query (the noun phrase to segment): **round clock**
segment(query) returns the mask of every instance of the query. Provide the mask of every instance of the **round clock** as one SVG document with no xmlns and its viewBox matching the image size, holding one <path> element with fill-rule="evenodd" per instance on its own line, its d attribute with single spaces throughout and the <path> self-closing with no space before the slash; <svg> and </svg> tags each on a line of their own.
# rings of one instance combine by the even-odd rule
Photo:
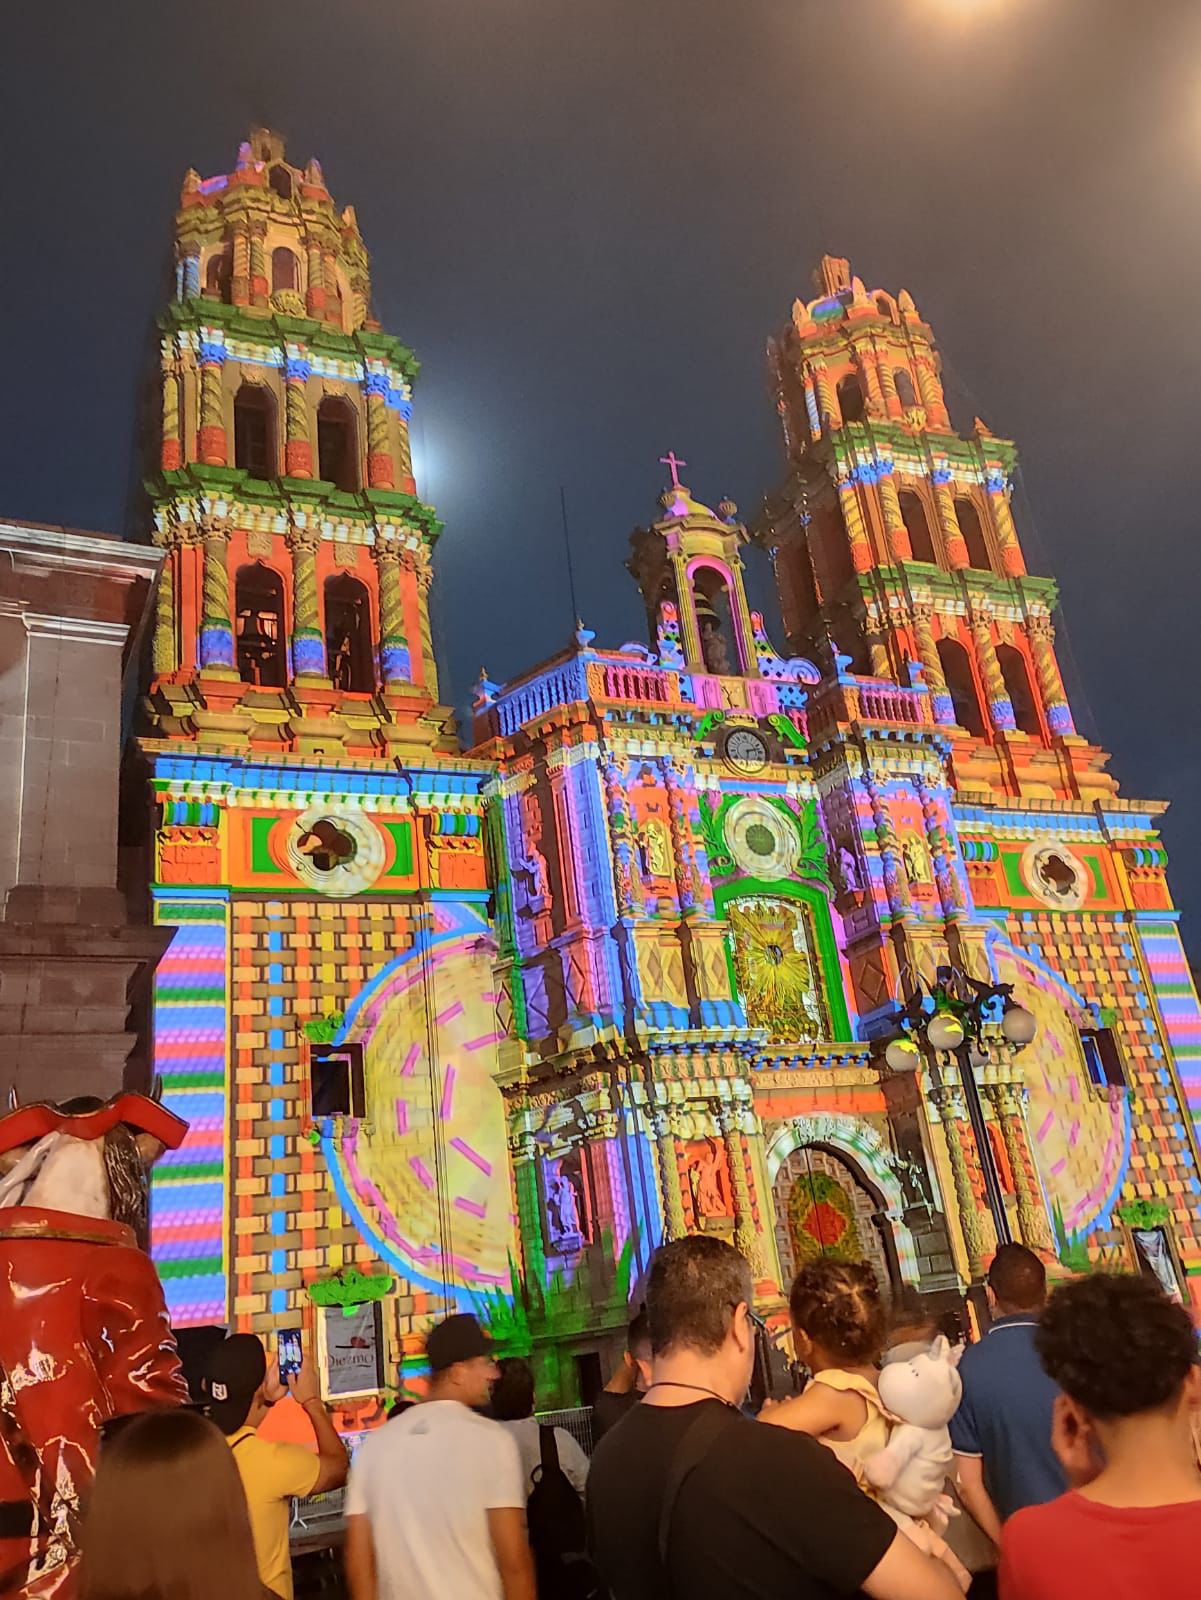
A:
<svg viewBox="0 0 1201 1600">
<path fill-rule="evenodd" d="M 744 775 L 752 775 L 761 771 L 768 764 L 769 754 L 767 744 L 759 733 L 750 728 L 736 727 L 727 733 L 723 748 L 723 755 L 726 762 L 734 771 Z"/>
<path fill-rule="evenodd" d="M 742 874 L 765 880 L 787 878 L 794 872 L 799 858 L 800 842 L 795 828 L 781 812 L 769 802 L 756 796 L 746 796 L 735 801 L 724 815 L 723 830 L 726 844 Z"/>
</svg>

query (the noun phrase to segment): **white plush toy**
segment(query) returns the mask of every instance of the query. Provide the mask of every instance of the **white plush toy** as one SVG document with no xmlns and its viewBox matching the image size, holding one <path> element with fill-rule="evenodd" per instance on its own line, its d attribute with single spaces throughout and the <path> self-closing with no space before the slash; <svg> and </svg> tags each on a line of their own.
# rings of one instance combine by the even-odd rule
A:
<svg viewBox="0 0 1201 1600">
<path fill-rule="evenodd" d="M 885 1363 L 877 1384 L 883 1405 L 898 1421 L 891 1431 L 888 1445 L 863 1464 L 869 1482 L 881 1492 L 881 1503 L 903 1527 L 909 1519 L 926 1522 L 939 1533 L 946 1527 L 949 1502 L 943 1490 L 954 1463 L 948 1425 L 960 1402 L 963 1387 L 957 1369 L 963 1347 L 952 1348 L 946 1338 L 940 1335 L 927 1350 L 920 1350 L 907 1358 Z"/>
</svg>

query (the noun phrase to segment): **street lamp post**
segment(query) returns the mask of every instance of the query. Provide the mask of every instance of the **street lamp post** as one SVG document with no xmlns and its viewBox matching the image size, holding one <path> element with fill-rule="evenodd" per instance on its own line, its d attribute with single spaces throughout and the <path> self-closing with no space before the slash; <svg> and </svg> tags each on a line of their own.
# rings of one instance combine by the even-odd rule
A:
<svg viewBox="0 0 1201 1600">
<path fill-rule="evenodd" d="M 1018 1049 L 1032 1041 L 1038 1028 L 1033 1014 L 1012 1000 L 1012 984 L 984 984 L 949 967 L 940 967 L 928 996 L 919 985 L 893 1019 L 895 1031 L 885 1048 L 885 1058 L 892 1071 L 915 1070 L 921 1053 L 928 1057 L 937 1080 L 937 1057 L 941 1052 L 955 1057 L 985 1188 L 985 1194 L 999 1245 L 1012 1241 L 1012 1233 L 975 1074 L 973 1047 L 985 1053 L 984 1026 L 993 1020 L 997 1002 L 1001 1003 L 1000 1029 L 1005 1039 Z M 927 1000 L 934 1002 L 932 1013 L 927 1008 Z"/>
</svg>

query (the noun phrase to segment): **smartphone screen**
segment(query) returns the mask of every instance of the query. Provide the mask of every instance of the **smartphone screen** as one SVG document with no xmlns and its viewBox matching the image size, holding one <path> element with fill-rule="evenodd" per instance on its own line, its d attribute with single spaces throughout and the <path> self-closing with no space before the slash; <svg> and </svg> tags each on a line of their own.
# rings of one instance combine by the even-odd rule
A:
<svg viewBox="0 0 1201 1600">
<path fill-rule="evenodd" d="M 303 1357 L 300 1328 L 280 1330 L 278 1334 L 278 1360 L 281 1379 L 286 1383 L 288 1379 L 299 1373 Z"/>
</svg>

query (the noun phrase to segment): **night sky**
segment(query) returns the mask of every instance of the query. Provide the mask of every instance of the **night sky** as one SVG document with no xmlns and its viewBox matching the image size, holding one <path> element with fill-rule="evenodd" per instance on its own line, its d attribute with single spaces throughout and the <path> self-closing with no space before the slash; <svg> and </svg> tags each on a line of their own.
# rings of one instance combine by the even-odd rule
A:
<svg viewBox="0 0 1201 1600">
<path fill-rule="evenodd" d="M 954 422 L 967 429 L 975 413 L 1020 445 L 1024 467 L 1018 522 L 1031 569 L 1059 575 L 1068 624 L 1060 646 L 1079 725 L 1111 749 L 1125 793 L 1173 800 L 1165 830 L 1186 939 L 1201 954 L 1201 845 L 1193 825 L 1201 770 L 1196 709 L 1201 491 L 1195 484 L 1201 339 L 1201 10 L 1193 0 L 433 0 L 108 0 L 9 7 L 5 22 L 3 333 L 5 425 L 0 431 L 0 515 L 143 535 L 129 517 L 135 424 L 153 314 L 165 293 L 174 208 L 183 171 L 227 172 L 252 122 L 278 126 L 297 165 L 317 154 L 337 202 L 354 203 L 373 258 L 376 314 L 424 360 L 414 427 L 419 488 L 447 523 L 436 557 L 435 628 L 449 698 L 464 706 L 481 663 L 500 680 L 561 646 L 572 627 L 558 501 L 566 492 L 580 610 L 603 644 L 644 637 L 640 598 L 622 566 L 631 527 L 653 515 L 669 446 L 690 462 L 684 479 L 709 503 L 730 492 L 748 517 L 780 472 L 782 455 L 762 352 L 824 251 L 848 256 L 868 287 L 909 288 L 940 341 Z"/>
</svg>

